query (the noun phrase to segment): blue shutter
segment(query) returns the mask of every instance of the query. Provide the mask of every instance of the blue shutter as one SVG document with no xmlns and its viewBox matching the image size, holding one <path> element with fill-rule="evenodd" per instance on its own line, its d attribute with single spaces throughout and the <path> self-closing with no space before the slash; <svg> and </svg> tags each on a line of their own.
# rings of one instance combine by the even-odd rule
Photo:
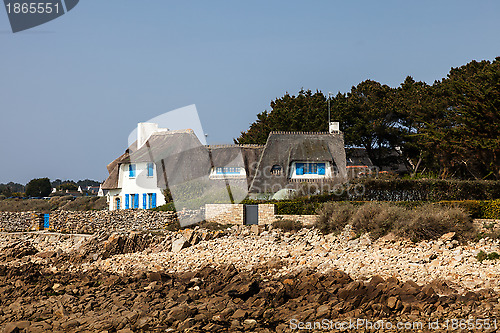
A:
<svg viewBox="0 0 500 333">
<path fill-rule="evenodd" d="M 154 164 L 152 163 L 148 163 L 148 176 L 152 177 L 153 175 L 153 168 Z"/>
<path fill-rule="evenodd" d="M 153 193 L 152 196 L 152 207 L 150 208 L 156 208 L 156 193 Z"/>
<path fill-rule="evenodd" d="M 147 194 L 144 193 L 143 196 L 143 209 L 147 209 Z"/>
<path fill-rule="evenodd" d="M 318 175 L 325 175 L 325 163 L 318 163 L 317 165 Z"/>
<path fill-rule="evenodd" d="M 129 204 L 129 198 L 130 200 L 129 195 L 130 194 L 125 194 L 125 209 L 129 209 L 130 205 Z"/>
<path fill-rule="evenodd" d="M 132 208 L 136 209 L 139 208 L 139 194 L 134 194 L 134 207 Z"/>
<path fill-rule="evenodd" d="M 303 175 L 304 173 L 304 163 L 296 163 L 296 174 L 299 175 Z"/>
</svg>

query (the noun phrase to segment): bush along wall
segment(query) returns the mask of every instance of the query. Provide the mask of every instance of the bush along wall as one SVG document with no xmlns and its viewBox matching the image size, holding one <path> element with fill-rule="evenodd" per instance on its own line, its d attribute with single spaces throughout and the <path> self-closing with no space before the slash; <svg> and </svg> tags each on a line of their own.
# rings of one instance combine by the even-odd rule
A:
<svg viewBox="0 0 500 333">
<path fill-rule="evenodd" d="M 429 201 L 434 202 L 448 200 L 487 200 L 500 199 L 500 181 L 485 181 L 481 180 L 475 181 L 426 179 L 418 180 L 396 179 L 385 180 L 379 179 L 363 179 L 348 186 L 346 191 L 349 200 L 374 201 Z M 364 186 L 364 191 L 359 191 L 360 185 Z M 357 191 L 353 190 L 357 185 Z"/>
</svg>

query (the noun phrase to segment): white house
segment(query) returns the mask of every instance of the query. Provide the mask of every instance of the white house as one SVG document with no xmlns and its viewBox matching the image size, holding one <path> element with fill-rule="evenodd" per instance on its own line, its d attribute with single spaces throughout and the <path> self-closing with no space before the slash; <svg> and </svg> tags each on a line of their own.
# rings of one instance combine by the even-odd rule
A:
<svg viewBox="0 0 500 333">
<path fill-rule="evenodd" d="M 162 189 L 169 187 L 172 190 L 194 181 L 198 184 L 204 184 L 204 188 L 210 188 L 217 194 L 217 190 L 226 190 L 230 184 L 232 193 L 229 197 L 238 195 L 244 197 L 249 193 L 275 193 L 283 189 L 296 188 L 301 182 L 336 183 L 347 180 L 345 153 L 343 135 L 337 129 L 330 132 L 271 132 L 265 145 L 233 145 L 203 146 L 192 130 L 171 131 L 152 123 L 138 123 L 137 140 L 123 154 L 108 165 L 109 176 L 102 186 L 102 190 L 106 190 L 110 210 L 123 209 L 147 209 L 166 204 Z M 197 197 L 187 196 L 176 199 L 176 209 L 189 208 L 189 201 L 203 201 L 210 191 L 205 191 Z"/>
<path fill-rule="evenodd" d="M 139 123 L 137 132 L 138 138 L 136 142 L 121 156 L 108 165 L 108 170 L 111 174 L 101 187 L 102 190 L 108 190 L 106 195 L 109 206 L 109 210 L 126 209 L 147 209 L 156 207 L 165 204 L 165 199 L 161 189 L 157 185 L 158 181 L 157 168 L 153 158 L 149 159 L 145 159 L 140 155 L 144 150 L 148 150 L 146 144 L 152 136 L 164 136 L 180 132 L 178 131 L 170 131 L 164 128 L 159 128 L 157 124 L 149 123 Z"/>
</svg>

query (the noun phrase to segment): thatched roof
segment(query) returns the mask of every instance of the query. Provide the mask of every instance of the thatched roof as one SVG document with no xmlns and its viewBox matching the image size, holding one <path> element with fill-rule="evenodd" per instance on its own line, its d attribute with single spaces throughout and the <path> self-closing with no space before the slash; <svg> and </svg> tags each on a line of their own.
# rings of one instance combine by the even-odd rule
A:
<svg viewBox="0 0 500 333">
<path fill-rule="evenodd" d="M 346 163 L 343 138 L 342 134 L 298 132 L 271 132 L 265 146 L 257 145 L 229 145 L 203 146 L 192 130 L 154 133 L 140 149 L 136 148 L 136 143 L 132 144 L 125 153 L 108 165 L 109 176 L 102 186 L 106 190 L 118 188 L 119 172 L 121 164 L 144 162 L 154 162 L 156 166 L 157 178 L 157 184 L 159 188 L 171 187 L 191 182 L 206 182 L 213 167 L 243 167 L 246 172 L 246 179 L 229 179 L 232 177 L 223 177 L 219 179 L 210 179 L 211 183 L 222 188 L 233 186 L 247 190 L 261 192 L 266 190 L 266 181 L 270 186 L 277 185 L 283 188 L 288 184 L 291 164 L 295 161 L 328 161 L 339 170 L 339 179 L 345 178 Z M 284 171 L 279 175 L 269 175 L 270 168 L 275 165 L 280 165 Z"/>
<path fill-rule="evenodd" d="M 369 167 L 373 166 L 373 164 L 367 153 L 365 148 L 346 148 L 346 160 L 347 166 L 364 166 Z"/>
<path fill-rule="evenodd" d="M 332 134 L 324 132 L 317 133 L 313 132 L 271 132 L 262 153 L 257 169 L 257 174 L 250 186 L 250 192 L 270 192 L 279 188 L 283 189 L 288 185 L 292 162 L 299 161 L 328 161 L 338 169 L 339 173 L 338 177 L 342 179 L 346 177 L 346 162 L 343 135 L 339 133 Z M 270 174 L 270 168 L 276 165 L 283 169 L 280 175 Z"/>
</svg>

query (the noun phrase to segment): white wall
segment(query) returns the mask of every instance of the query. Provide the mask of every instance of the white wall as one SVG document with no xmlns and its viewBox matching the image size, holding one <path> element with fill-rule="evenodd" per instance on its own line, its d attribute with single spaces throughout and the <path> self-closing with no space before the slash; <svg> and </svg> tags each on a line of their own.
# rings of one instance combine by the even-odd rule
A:
<svg viewBox="0 0 500 333">
<path fill-rule="evenodd" d="M 115 190 L 110 190 L 108 194 L 109 198 L 108 202 L 110 211 L 115 209 L 115 198 L 118 196 L 121 200 L 121 209 L 125 209 L 125 195 L 139 194 L 139 208 L 143 209 L 143 194 L 156 193 L 156 206 L 160 206 L 165 204 L 165 199 L 163 195 L 162 190 L 157 187 L 157 182 L 156 167 L 153 167 L 153 177 L 147 177 L 147 162 L 141 162 L 139 163 L 134 163 L 136 166 L 136 176 L 132 178 L 129 177 L 129 164 L 120 164 L 118 185 L 119 189 Z M 129 208 L 133 208 L 131 199 Z"/>
</svg>

